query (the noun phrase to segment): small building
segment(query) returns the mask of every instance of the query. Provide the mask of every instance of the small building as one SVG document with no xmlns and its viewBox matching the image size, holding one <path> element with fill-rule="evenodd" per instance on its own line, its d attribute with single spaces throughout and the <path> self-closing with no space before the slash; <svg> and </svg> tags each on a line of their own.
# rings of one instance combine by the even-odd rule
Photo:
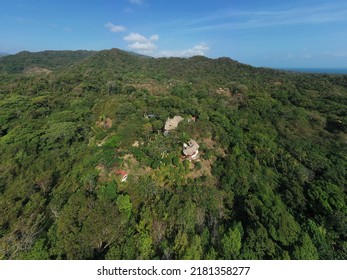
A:
<svg viewBox="0 0 347 280">
<path fill-rule="evenodd" d="M 128 173 L 126 171 L 122 170 L 118 170 L 117 172 L 116 170 L 116 175 L 119 175 L 121 178 L 121 182 L 125 182 L 126 181 L 128 177 Z"/>
<path fill-rule="evenodd" d="M 168 131 L 176 129 L 178 125 L 184 118 L 183 118 L 180 116 L 174 116 L 176 117 L 169 119 L 171 118 L 168 118 L 165 124 L 164 129 L 166 131 Z"/>
<path fill-rule="evenodd" d="M 196 118 L 197 117 L 193 116 L 192 117 L 187 119 L 187 121 L 188 123 L 193 122 L 197 121 L 196 120 Z"/>
<path fill-rule="evenodd" d="M 147 119 L 152 118 L 156 118 L 156 115 L 154 114 L 144 114 L 144 117 Z"/>
<path fill-rule="evenodd" d="M 197 159 L 199 151 L 198 152 L 199 146 L 196 141 L 195 141 L 191 139 L 187 144 L 185 142 L 183 145 L 183 153 L 186 159 L 193 160 Z"/>
</svg>

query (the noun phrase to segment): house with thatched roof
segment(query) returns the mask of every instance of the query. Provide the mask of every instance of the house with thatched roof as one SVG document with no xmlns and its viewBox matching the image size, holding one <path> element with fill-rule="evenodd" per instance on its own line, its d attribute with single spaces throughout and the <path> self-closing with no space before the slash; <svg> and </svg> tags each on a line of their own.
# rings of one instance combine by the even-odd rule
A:
<svg viewBox="0 0 347 280">
<path fill-rule="evenodd" d="M 199 146 L 196 141 L 195 141 L 191 139 L 187 144 L 185 142 L 183 145 L 183 154 L 185 155 L 186 159 L 192 160 L 197 159 L 199 151 L 198 152 Z"/>
<path fill-rule="evenodd" d="M 176 117 L 169 119 L 171 118 L 168 118 L 165 124 L 164 129 L 166 131 L 168 131 L 176 129 L 178 125 L 184 118 L 183 118 L 180 116 L 174 116 Z"/>
</svg>

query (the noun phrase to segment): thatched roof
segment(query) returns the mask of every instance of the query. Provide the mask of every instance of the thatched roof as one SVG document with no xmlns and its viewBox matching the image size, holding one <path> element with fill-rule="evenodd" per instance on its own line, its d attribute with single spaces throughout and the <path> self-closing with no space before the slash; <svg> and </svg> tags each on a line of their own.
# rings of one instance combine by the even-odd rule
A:
<svg viewBox="0 0 347 280">
<path fill-rule="evenodd" d="M 188 143 L 189 144 L 184 145 L 183 152 L 184 155 L 189 156 L 193 155 L 194 154 L 198 151 L 199 146 L 196 141 L 195 141 L 191 139 Z"/>
<path fill-rule="evenodd" d="M 176 116 L 172 119 L 168 118 L 165 124 L 164 129 L 167 131 L 176 129 L 178 125 L 184 118 L 183 118 L 180 116 Z"/>
</svg>

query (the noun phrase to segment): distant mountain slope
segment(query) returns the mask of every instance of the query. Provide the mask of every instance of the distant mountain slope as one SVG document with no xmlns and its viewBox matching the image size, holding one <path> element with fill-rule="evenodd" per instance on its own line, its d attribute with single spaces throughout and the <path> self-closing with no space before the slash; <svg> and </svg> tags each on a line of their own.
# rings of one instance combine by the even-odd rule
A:
<svg viewBox="0 0 347 280">
<path fill-rule="evenodd" d="M 284 71 L 279 71 L 257 68 L 243 64 L 229 58 L 224 58 L 212 59 L 201 56 L 197 56 L 189 58 L 155 58 L 121 50 L 115 48 L 110 50 L 96 51 L 54 51 L 32 52 L 23 51 L 14 55 L 10 55 L 0 58 L 0 72 L 14 74 L 37 68 L 43 68 L 43 70 L 56 71 L 62 70 L 67 71 L 73 76 L 97 72 L 106 79 L 113 79 L 115 75 L 119 77 L 121 75 L 123 79 L 130 79 L 147 78 L 154 79 L 160 82 L 164 80 L 169 81 L 178 80 L 182 81 L 202 84 L 220 84 L 222 81 L 246 79 L 250 77 L 255 73 L 269 71 L 278 75 Z"/>
<path fill-rule="evenodd" d="M 83 60 L 63 70 L 79 81 L 82 76 L 85 82 L 92 81 L 97 77 L 103 79 L 105 83 L 111 81 L 121 79 L 123 83 L 128 83 L 150 81 L 154 81 L 161 84 L 177 85 L 185 83 L 189 83 L 196 89 L 206 89 L 220 87 L 229 87 L 233 84 L 239 84 L 250 88 L 261 87 L 265 88 L 266 85 L 280 84 L 285 80 L 289 80 L 300 83 L 303 79 L 313 83 L 311 87 L 317 89 L 324 88 L 326 81 L 321 79 L 322 74 L 302 74 L 294 73 L 268 68 L 259 68 L 244 64 L 229 58 L 224 57 L 213 59 L 202 56 L 196 56 L 188 58 L 180 58 L 176 57 L 166 58 L 156 58 L 139 55 L 117 49 L 110 49 L 97 52 Z M 334 77 L 334 82 L 346 87 L 347 85 L 344 76 L 339 77 Z"/>
<path fill-rule="evenodd" d="M 0 58 L 0 72 L 11 73 L 19 73 L 23 71 L 27 68 L 36 67 L 46 68 L 49 70 L 55 70 L 60 68 L 69 66 L 84 59 L 85 58 L 94 54 L 94 51 L 87 51 L 82 50 L 78 51 L 54 51 L 32 52 L 25 51 L 18 53 L 14 55 L 10 55 Z"/>
<path fill-rule="evenodd" d="M 96 73 L 106 80 L 113 80 L 120 77 L 124 80 L 131 81 L 142 79 L 151 79 L 161 83 L 165 81 L 171 83 L 175 81 L 184 82 L 189 82 L 197 84 L 201 87 L 209 85 L 224 85 L 225 81 L 240 80 L 249 78 L 255 73 L 261 71 L 269 71 L 273 72 L 274 70 L 262 70 L 236 61 L 229 58 L 224 58 L 212 59 L 201 56 L 197 56 L 189 58 L 180 58 L 176 57 L 168 58 L 156 58 L 139 55 L 117 49 L 98 51 L 91 56 L 67 69 L 71 76 L 84 76 L 90 74 L 92 80 Z M 282 73 L 280 70 L 275 73 Z"/>
</svg>

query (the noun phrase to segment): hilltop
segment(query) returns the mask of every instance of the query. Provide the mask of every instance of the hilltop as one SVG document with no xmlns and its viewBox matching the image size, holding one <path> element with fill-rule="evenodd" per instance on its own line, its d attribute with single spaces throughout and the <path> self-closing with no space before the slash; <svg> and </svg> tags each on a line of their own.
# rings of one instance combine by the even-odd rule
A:
<svg viewBox="0 0 347 280">
<path fill-rule="evenodd" d="M 0 63 L 0 71 L 13 74 L 20 73 L 26 69 L 31 67 L 35 67 L 46 68 L 50 70 L 55 70 L 61 68 L 68 67 L 95 53 L 94 51 L 82 51 L 53 51 L 33 52 L 23 51 L 18 53 L 14 55 L 7 55 L 1 58 Z"/>
<path fill-rule="evenodd" d="M 0 240 L 1 259 L 346 259 L 347 211 L 346 207 L 347 79 L 345 75 L 300 74 L 254 67 L 226 58 L 212 59 L 200 56 L 189 58 L 152 58 L 114 49 L 101 51 L 50 51 L 35 53 L 24 52 L 0 58 Z"/>
</svg>

